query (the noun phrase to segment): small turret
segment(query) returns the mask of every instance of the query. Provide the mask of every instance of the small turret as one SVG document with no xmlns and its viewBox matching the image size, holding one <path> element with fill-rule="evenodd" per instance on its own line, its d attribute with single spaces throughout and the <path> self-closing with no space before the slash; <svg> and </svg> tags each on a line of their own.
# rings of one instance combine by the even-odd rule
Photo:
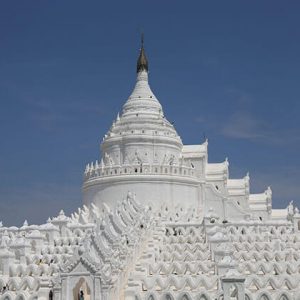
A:
<svg viewBox="0 0 300 300">
<path fill-rule="evenodd" d="M 15 257 L 14 253 L 11 251 L 8 245 L 9 239 L 8 233 L 5 231 L 2 237 L 2 240 L 0 244 L 0 271 L 2 275 L 6 276 L 10 274 L 10 266 L 14 263 Z"/>
</svg>

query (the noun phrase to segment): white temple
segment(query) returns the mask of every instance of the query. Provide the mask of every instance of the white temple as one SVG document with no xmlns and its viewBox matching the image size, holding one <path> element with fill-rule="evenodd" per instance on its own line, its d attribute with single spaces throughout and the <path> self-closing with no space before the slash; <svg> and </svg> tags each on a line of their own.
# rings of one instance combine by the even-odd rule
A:
<svg viewBox="0 0 300 300">
<path fill-rule="evenodd" d="M 270 188 L 260 194 L 250 194 L 250 175 L 240 179 L 229 179 L 229 162 L 208 163 L 208 142 L 198 145 L 184 145 L 173 126 L 165 117 L 160 103 L 151 90 L 148 83 L 148 62 L 142 45 L 137 65 L 137 79 L 135 87 L 101 144 L 101 160 L 87 165 L 84 173 L 83 190 L 83 207 L 69 217 L 61 211 L 57 217 L 49 218 L 45 225 L 28 225 L 27 220 L 21 228 L 0 226 L 0 300 L 50 299 L 61 300 L 206 300 L 224 299 L 283 300 L 300 299 L 300 215 L 298 209 L 291 202 L 285 210 L 272 209 L 272 192 Z"/>
</svg>

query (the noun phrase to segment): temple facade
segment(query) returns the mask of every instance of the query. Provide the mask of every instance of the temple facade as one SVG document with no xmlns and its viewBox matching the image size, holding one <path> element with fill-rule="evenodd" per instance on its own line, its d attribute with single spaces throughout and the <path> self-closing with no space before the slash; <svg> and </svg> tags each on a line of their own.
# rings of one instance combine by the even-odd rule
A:
<svg viewBox="0 0 300 300">
<path fill-rule="evenodd" d="M 162 106 L 150 88 L 148 80 L 148 61 L 142 44 L 137 63 L 137 79 L 134 89 L 102 141 L 100 159 L 86 165 L 83 177 L 83 206 L 68 217 L 62 211 L 42 225 L 29 225 L 26 220 L 22 227 L 6 227 L 0 223 L 0 300 L 23 300 L 28 299 L 51 300 L 229 300 L 300 300 L 300 212 L 291 202 L 286 209 L 272 209 L 272 192 L 270 187 L 260 194 L 251 194 L 249 173 L 240 179 L 230 179 L 229 174 L 229 163 L 227 159 L 222 162 L 210 163 L 208 157 L 208 140 L 198 145 L 184 145 L 174 126 L 165 117 Z"/>
</svg>

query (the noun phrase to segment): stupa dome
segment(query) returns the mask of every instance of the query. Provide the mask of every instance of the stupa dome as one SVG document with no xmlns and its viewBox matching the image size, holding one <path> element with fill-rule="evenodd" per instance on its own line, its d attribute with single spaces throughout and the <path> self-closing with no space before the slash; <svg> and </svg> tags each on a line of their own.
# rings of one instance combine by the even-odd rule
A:
<svg viewBox="0 0 300 300">
<path fill-rule="evenodd" d="M 130 158 L 134 159 L 137 154 L 141 163 L 145 162 L 149 163 L 158 162 L 164 159 L 165 154 L 170 155 L 178 161 L 182 147 L 182 142 L 173 125 L 165 118 L 161 104 L 152 91 L 149 85 L 148 78 L 148 62 L 143 45 L 142 46 L 137 64 L 137 79 L 133 91 L 124 105 L 122 109 L 122 113 L 118 116 L 105 136 L 101 145 L 102 157 L 109 157 L 112 164 L 121 165 L 125 163 L 131 163 Z"/>
</svg>

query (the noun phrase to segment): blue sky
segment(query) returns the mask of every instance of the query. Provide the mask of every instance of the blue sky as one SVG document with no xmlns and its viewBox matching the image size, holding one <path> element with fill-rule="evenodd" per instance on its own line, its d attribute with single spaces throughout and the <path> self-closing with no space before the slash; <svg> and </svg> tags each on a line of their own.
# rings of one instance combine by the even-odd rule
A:
<svg viewBox="0 0 300 300">
<path fill-rule="evenodd" d="M 209 139 L 209 161 L 214 162 L 223 161 L 225 157 L 229 157 L 231 178 L 243 177 L 249 170 L 251 178 L 251 192 L 262 192 L 269 184 L 273 190 L 273 207 L 285 207 L 292 198 L 300 207 L 300 157 L 300 83 L 300 1 L 74 1 L 0 1 L 0 12 L 0 217 L 6 225 L 21 225 L 26 218 L 31 223 L 39 223 L 56 214 L 62 207 L 68 214 L 81 205 L 81 190 L 82 174 L 86 163 L 98 159 L 100 141 L 130 93 L 135 81 L 135 66 L 139 48 L 139 34 L 142 29 L 145 33 L 145 45 L 150 65 L 150 79 L 151 87 L 162 104 L 167 118 L 174 123 L 185 144 L 201 143 L 206 135 Z"/>
</svg>

